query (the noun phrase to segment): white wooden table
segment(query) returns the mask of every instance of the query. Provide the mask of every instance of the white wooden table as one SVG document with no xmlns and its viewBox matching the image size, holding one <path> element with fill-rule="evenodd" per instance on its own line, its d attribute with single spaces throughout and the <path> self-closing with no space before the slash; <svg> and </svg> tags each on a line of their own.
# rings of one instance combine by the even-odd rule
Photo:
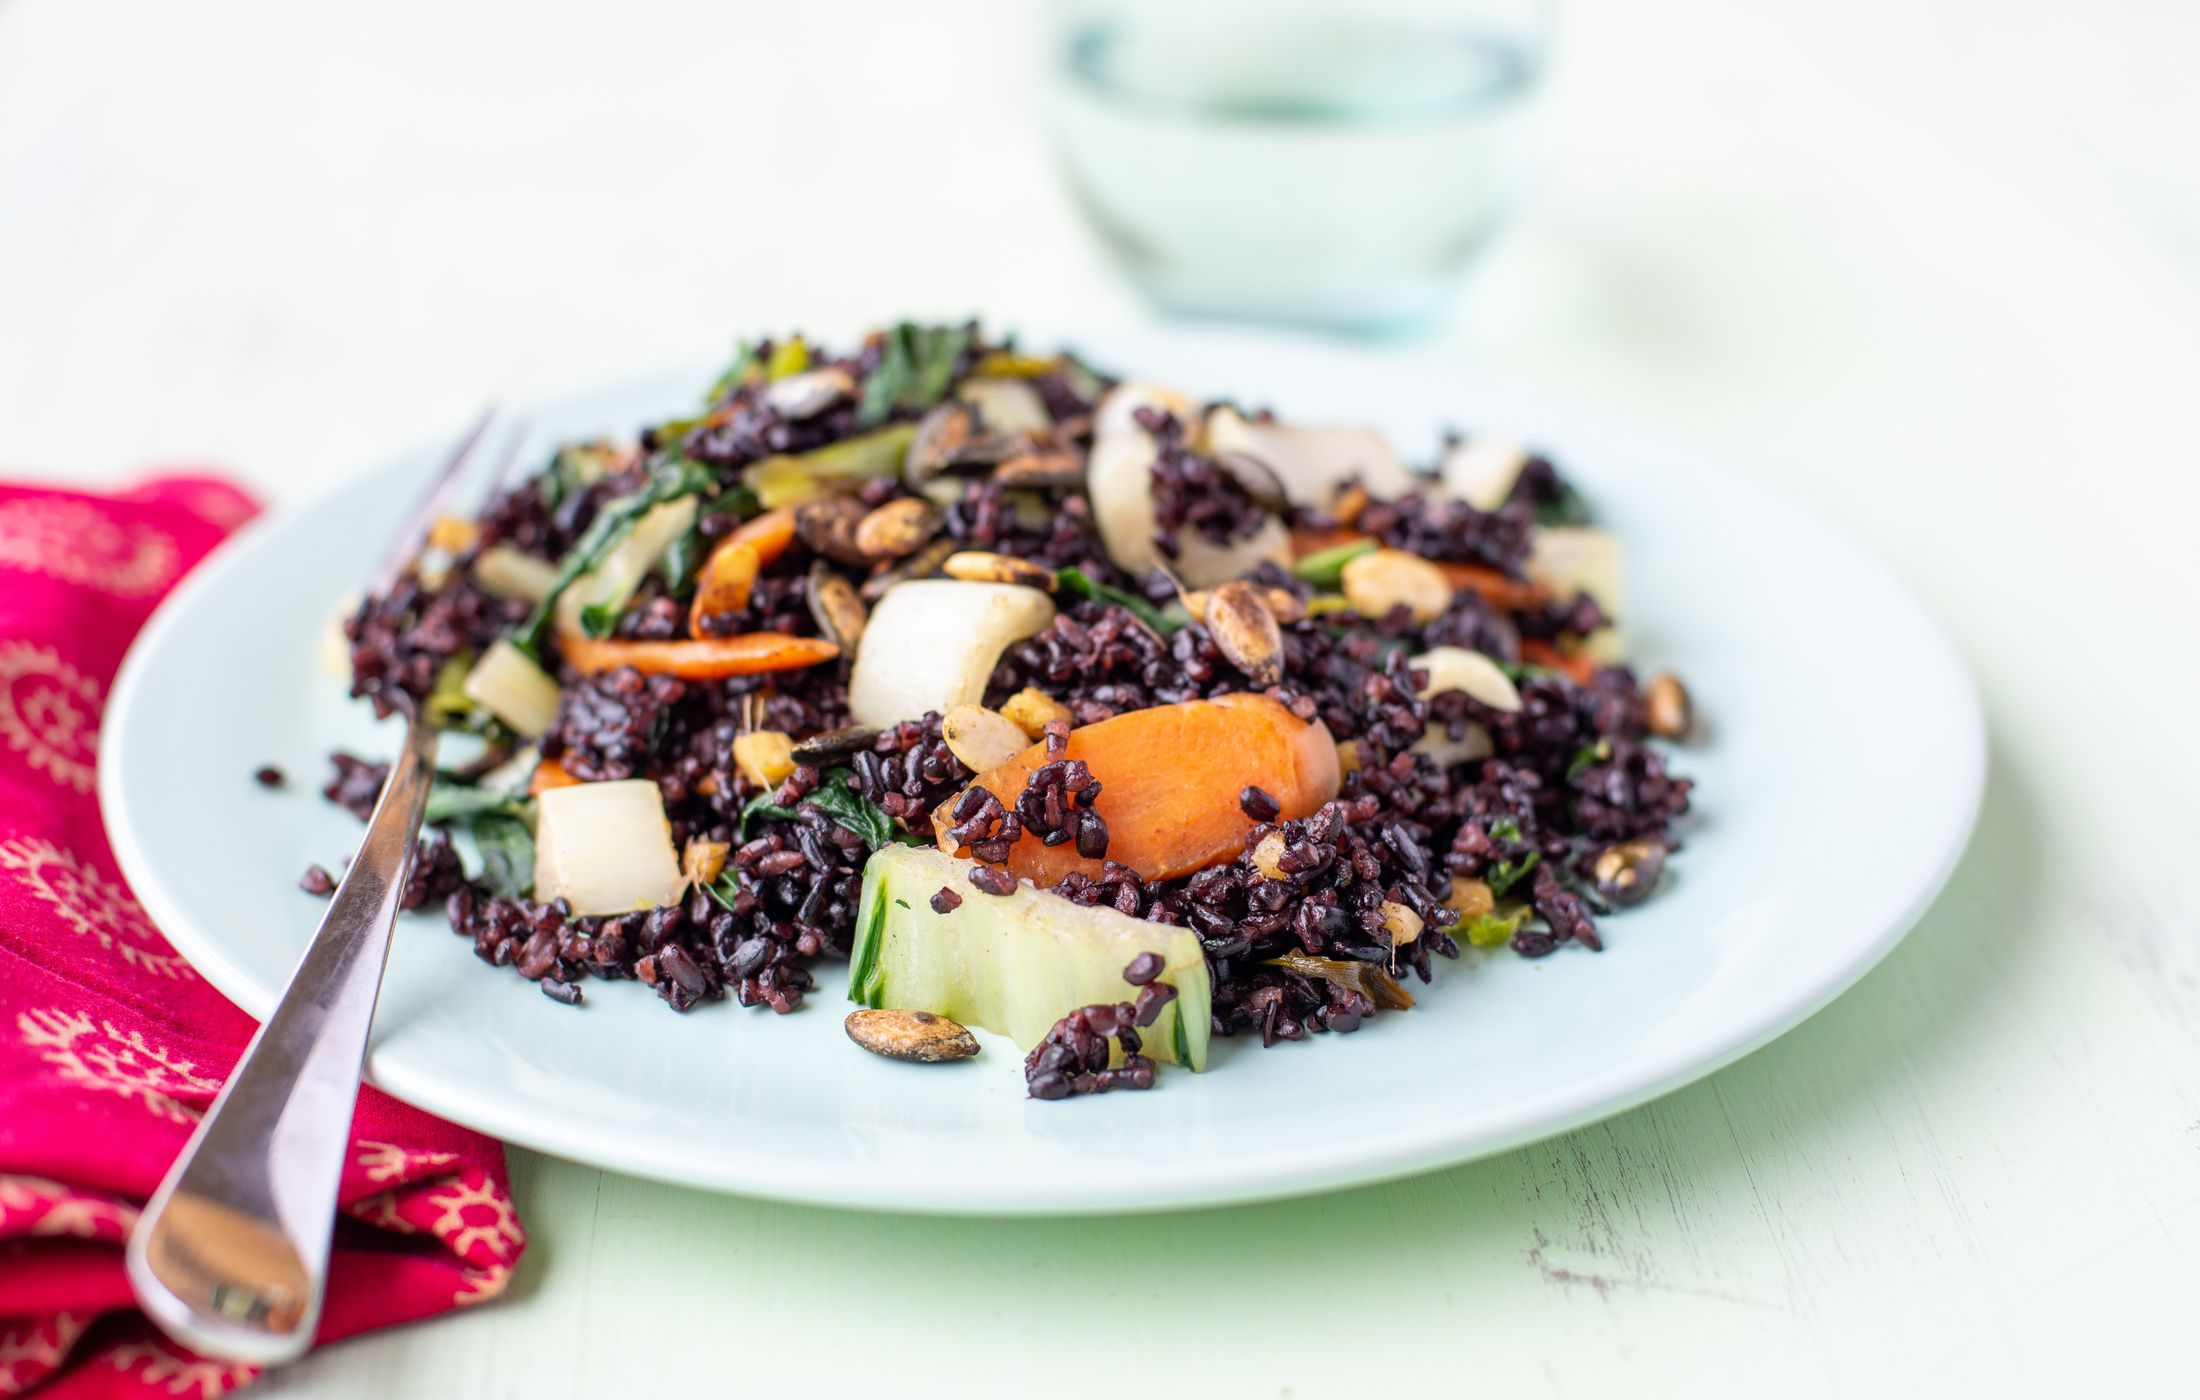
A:
<svg viewBox="0 0 2200 1400">
<path fill-rule="evenodd" d="M 1564 142 L 1541 203 L 1484 270 L 1445 338 L 1491 363 L 1679 428 L 1751 461 L 1875 539 L 1947 615 L 1977 667 L 1991 709 L 1994 771 L 1979 835 L 1946 895 L 1896 954 L 1829 1010 L 1751 1059 L 1650 1107 L 1530 1149 L 1392 1186 L 1208 1214 L 1080 1222 L 931 1221 L 784 1207 L 682 1192 L 514 1152 L 516 1185 L 536 1242 L 506 1304 L 327 1351 L 267 1389 L 317 1397 L 818 1393 L 840 1387 L 969 1398 L 1130 1388 L 1167 1395 L 1778 1393 L 2193 1393 L 2200 1282 L 2200 772 L 2194 394 L 2200 383 L 2200 195 L 2191 155 L 2200 18 L 2162 3 L 1571 1 L 1558 87 Z M 1051 173 L 1036 122 L 1030 7 L 1010 0 L 750 5 L 136 3 L 0 0 L 0 472 L 107 481 L 159 461 L 219 461 L 281 499 L 462 420 L 490 385 L 516 396 L 721 350 L 737 330 L 967 310 L 1057 325 L 1140 314 L 1092 249 Z"/>
</svg>

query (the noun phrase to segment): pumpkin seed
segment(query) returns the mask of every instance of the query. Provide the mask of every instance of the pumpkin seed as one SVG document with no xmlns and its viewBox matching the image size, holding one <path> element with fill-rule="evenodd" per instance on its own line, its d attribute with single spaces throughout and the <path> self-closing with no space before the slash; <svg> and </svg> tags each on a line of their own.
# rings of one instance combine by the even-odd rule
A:
<svg viewBox="0 0 2200 1400">
<path fill-rule="evenodd" d="M 792 755 L 796 763 L 803 766 L 826 768 L 845 762 L 856 754 L 872 748 L 881 731 L 872 727 L 852 725 L 814 735 L 793 744 Z"/>
<path fill-rule="evenodd" d="M 1644 695 L 1645 718 L 1651 732 L 1661 737 L 1677 741 L 1687 738 L 1694 729 L 1695 717 L 1691 695 L 1679 679 L 1670 673 L 1661 673 L 1648 682 Z"/>
<path fill-rule="evenodd" d="M 932 541 L 899 563 L 876 572 L 861 586 L 860 595 L 867 603 L 876 602 L 888 588 L 901 581 L 929 577 L 935 574 L 947 558 L 957 552 L 959 546 L 953 538 L 940 538 Z"/>
<path fill-rule="evenodd" d="M 1289 510 L 1290 500 L 1281 479 L 1266 464 L 1247 454 L 1227 451 L 1213 455 L 1212 459 L 1217 468 L 1233 479 L 1253 503 L 1272 514 L 1284 514 Z"/>
<path fill-rule="evenodd" d="M 1022 584 L 1051 593 L 1057 585 L 1053 571 L 1026 560 L 985 551 L 962 551 L 949 555 L 940 566 L 948 577 L 964 581 Z"/>
<path fill-rule="evenodd" d="M 1644 838 L 1613 845 L 1598 854 L 1591 868 L 1596 894 L 1616 907 L 1638 903 L 1650 894 L 1661 876 L 1666 857 L 1666 848 L 1662 843 Z"/>
<path fill-rule="evenodd" d="M 1445 613 L 1450 607 L 1454 593 L 1446 575 L 1431 562 L 1411 553 L 1393 549 L 1379 549 L 1358 556 L 1342 566 L 1343 591 L 1357 613 L 1370 618 L 1384 617 L 1394 608 L 1403 605 L 1415 623 L 1426 623 Z"/>
<path fill-rule="evenodd" d="M 771 383 L 762 394 L 764 404 L 784 418 L 795 421 L 812 418 L 852 398 L 857 387 L 854 377 L 846 370 L 835 366 L 785 376 Z"/>
<path fill-rule="evenodd" d="M 957 1022 L 929 1012 L 891 1009 L 859 1009 L 849 1014 L 843 1024 L 849 1038 L 864 1049 L 887 1058 L 920 1063 L 937 1063 L 967 1059 L 979 1053 L 979 1046 L 969 1031 Z"/>
<path fill-rule="evenodd" d="M 982 773 L 1002 765 L 1029 747 L 1033 741 L 1015 722 L 1000 712 L 977 705 L 962 705 L 949 710 L 942 720 L 943 740 L 956 758 L 975 773 Z"/>
<path fill-rule="evenodd" d="M 1084 462 L 1081 454 L 1066 448 L 1039 446 L 1018 453 L 1000 464 L 994 471 L 994 479 L 1005 487 L 1018 489 L 1051 490 L 1071 489 L 1082 485 L 1084 478 Z"/>
<path fill-rule="evenodd" d="M 856 531 L 866 512 L 860 503 L 848 496 L 834 494 L 816 497 L 796 507 L 795 519 L 797 536 L 813 551 L 844 563 L 863 564 L 870 562 L 857 543 Z"/>
<path fill-rule="evenodd" d="M 1232 581 L 1209 590 L 1203 619 L 1219 650 L 1245 675 L 1259 685 L 1274 685 L 1281 679 L 1283 663 L 1282 640 L 1279 624 L 1256 586 L 1242 581 Z"/>
<path fill-rule="evenodd" d="M 1302 620 L 1309 615 L 1306 601 L 1288 589 L 1276 586 L 1255 584 L 1255 588 L 1279 624 L 1286 624 Z M 1210 591 L 1205 589 L 1179 591 L 1179 600 L 1186 613 L 1193 618 L 1204 619 Z"/>
<path fill-rule="evenodd" d="M 859 551 L 872 560 L 900 559 L 913 553 L 935 533 L 940 523 L 940 512 L 929 502 L 919 497 L 902 497 L 885 503 L 862 517 L 855 528 L 854 541 Z"/>
<path fill-rule="evenodd" d="M 813 564 L 808 580 L 807 595 L 812 614 L 824 634 L 840 646 L 844 655 L 853 656 L 868 622 L 868 610 L 851 582 L 822 559 Z"/>
</svg>

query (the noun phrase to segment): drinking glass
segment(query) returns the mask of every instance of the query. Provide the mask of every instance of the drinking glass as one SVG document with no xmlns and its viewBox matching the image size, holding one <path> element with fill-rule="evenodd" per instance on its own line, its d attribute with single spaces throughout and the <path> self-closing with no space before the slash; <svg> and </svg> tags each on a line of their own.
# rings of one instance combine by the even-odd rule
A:
<svg viewBox="0 0 2200 1400">
<path fill-rule="evenodd" d="M 1169 312 L 1284 321 L 1372 334 L 1413 330 L 1441 312 L 1458 280 L 1516 205 L 1539 147 L 1538 95 L 1549 46 L 1550 0 L 1053 0 L 1050 120 L 1068 181 L 1103 240 L 1148 298 Z"/>
</svg>

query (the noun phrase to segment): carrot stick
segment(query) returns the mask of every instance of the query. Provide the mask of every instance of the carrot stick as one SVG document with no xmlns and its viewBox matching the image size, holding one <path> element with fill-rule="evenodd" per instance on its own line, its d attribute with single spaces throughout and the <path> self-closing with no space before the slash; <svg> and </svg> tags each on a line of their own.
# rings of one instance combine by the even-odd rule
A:
<svg viewBox="0 0 2200 1400">
<path fill-rule="evenodd" d="M 643 641 L 588 638 L 571 634 L 560 635 L 560 644 L 566 660 L 580 674 L 589 675 L 628 666 L 646 674 L 665 674 L 693 680 L 712 680 L 763 672 L 796 669 L 830 660 L 841 654 L 838 646 L 826 640 L 779 633 L 751 633 L 734 636 L 683 641 Z"/>
<path fill-rule="evenodd" d="M 575 777 L 556 759 L 544 759 L 539 762 L 530 780 L 529 795 L 533 796 L 554 788 L 580 784 L 581 780 Z"/>
<path fill-rule="evenodd" d="M 1548 641 L 1541 639 L 1524 639 L 1521 644 L 1521 658 L 1527 663 L 1566 674 L 1579 684 L 1588 684 L 1598 668 L 1595 659 L 1585 652 L 1565 653 Z"/>
<path fill-rule="evenodd" d="M 1493 568 L 1462 562 L 1438 562 L 1437 566 L 1446 576 L 1456 591 L 1475 591 L 1494 606 L 1505 611 L 1522 611 L 1539 606 L 1547 596 L 1546 589 L 1534 582 L 1513 578 Z"/>
</svg>

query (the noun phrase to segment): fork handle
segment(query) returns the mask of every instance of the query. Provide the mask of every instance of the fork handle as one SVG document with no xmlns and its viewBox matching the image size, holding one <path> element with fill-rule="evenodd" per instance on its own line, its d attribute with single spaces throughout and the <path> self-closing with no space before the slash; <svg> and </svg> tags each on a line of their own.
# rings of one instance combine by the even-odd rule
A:
<svg viewBox="0 0 2200 1400">
<path fill-rule="evenodd" d="M 436 726 L 408 717 L 404 745 L 372 814 L 365 838 L 276 1008 L 250 1042 L 226 1084 L 146 1208 L 128 1244 L 126 1271 L 146 1314 L 174 1339 L 199 1352 L 263 1366 L 293 1359 L 310 1345 L 323 1298 L 337 1196 L 375 1003 L 433 774 Z"/>
</svg>

